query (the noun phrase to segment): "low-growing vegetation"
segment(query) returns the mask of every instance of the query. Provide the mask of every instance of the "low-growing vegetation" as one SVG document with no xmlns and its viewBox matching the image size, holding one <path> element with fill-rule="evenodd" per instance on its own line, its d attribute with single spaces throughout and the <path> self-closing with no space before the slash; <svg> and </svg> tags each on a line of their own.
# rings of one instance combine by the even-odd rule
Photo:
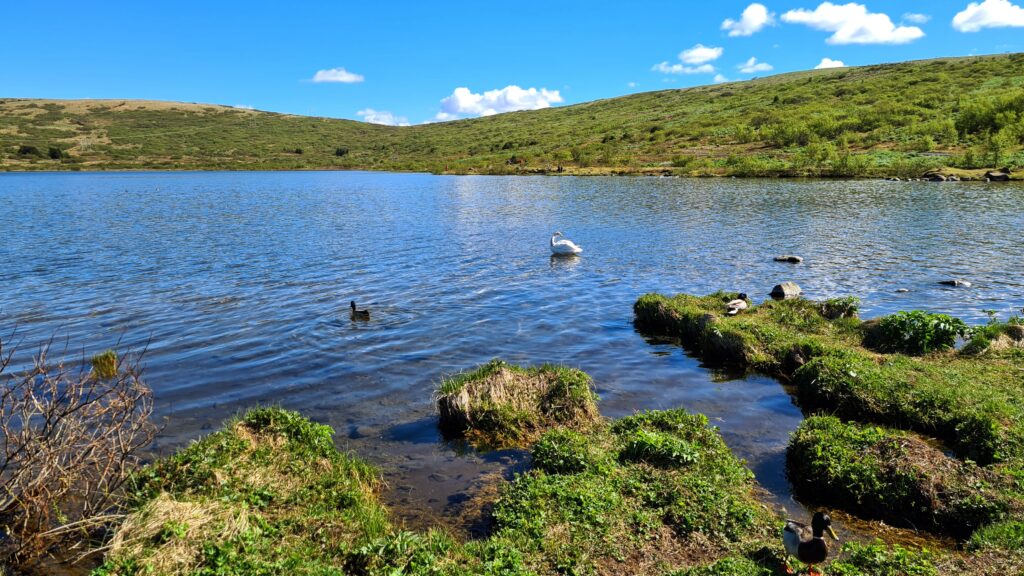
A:
<svg viewBox="0 0 1024 576">
<path fill-rule="evenodd" d="M 500 360 L 494 360 L 471 371 L 444 379 L 438 388 L 437 399 L 441 428 L 449 435 L 464 436 L 478 446 L 495 448 L 517 446 L 524 447 L 547 429 L 554 426 L 569 426 L 585 430 L 600 420 L 590 377 L 582 371 L 561 366 L 547 365 L 525 368 L 514 366 Z"/>
<path fill-rule="evenodd" d="M 1006 518 L 1020 518 L 1024 473 L 1024 333 L 1017 318 L 971 329 L 950 316 L 911 312 L 865 322 L 850 314 L 847 304 L 803 300 L 767 301 L 735 316 L 725 315 L 726 303 L 737 295 L 719 292 L 705 297 L 645 295 L 635 303 L 636 322 L 642 329 L 677 338 L 709 363 L 727 364 L 762 371 L 792 383 L 804 413 L 822 412 L 835 417 L 808 419 L 792 438 L 788 463 L 794 485 L 799 491 L 865 516 L 967 538 L 978 528 Z M 907 431 L 935 438 L 956 456 L 951 458 L 930 441 Z M 953 348 L 957 336 L 968 339 L 960 349 Z M 847 424 L 837 418 L 870 424 Z"/>
<path fill-rule="evenodd" d="M 890 177 L 917 178 L 934 168 L 959 178 L 984 179 L 984 169 L 1024 166 L 1024 105 L 1019 93 L 1024 82 L 1024 54 L 1003 54 L 798 72 L 738 82 L 637 94 L 562 107 L 405 127 L 385 126 L 338 119 L 305 117 L 202 104 L 116 100 L 67 101 L 0 99 L 0 170 L 167 169 L 358 169 L 503 174 L 652 174 L 749 176 Z"/>
<path fill-rule="evenodd" d="M 1013 496 L 1012 481 L 973 463 L 949 457 L 936 447 L 912 433 L 844 422 L 832 416 L 812 416 L 803 422 L 792 437 L 787 453 L 787 467 L 795 492 L 805 500 L 854 511 L 862 517 L 883 519 L 890 524 L 939 532 L 965 540 L 978 528 L 1003 519 L 1011 513 L 1024 511 L 1024 501 Z"/>
</svg>

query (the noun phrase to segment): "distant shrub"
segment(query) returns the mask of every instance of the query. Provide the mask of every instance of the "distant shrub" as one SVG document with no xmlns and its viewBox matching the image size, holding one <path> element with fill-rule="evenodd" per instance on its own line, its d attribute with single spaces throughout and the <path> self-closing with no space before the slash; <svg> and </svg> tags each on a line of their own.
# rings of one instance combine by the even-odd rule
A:
<svg viewBox="0 0 1024 576">
<path fill-rule="evenodd" d="M 681 168 L 685 168 L 691 164 L 694 158 L 692 156 L 682 155 L 677 155 L 672 158 L 671 162 L 673 167 Z"/>
<path fill-rule="evenodd" d="M 299 155 L 303 154 L 303 149 L 301 148 L 295 148 L 292 152 Z"/>
<path fill-rule="evenodd" d="M 948 315 L 918 311 L 901 311 L 881 319 L 879 327 L 883 347 L 890 350 L 915 354 L 920 354 L 952 348 L 955 344 L 957 337 L 966 335 L 969 327 L 961 320 Z"/>
<path fill-rule="evenodd" d="M 38 148 L 34 146 L 28 145 L 21 145 L 18 149 L 17 153 L 22 156 L 30 156 L 28 155 L 37 156 L 42 156 Z"/>
<path fill-rule="evenodd" d="M 61 160 L 64 156 L 63 151 L 59 147 L 51 146 L 48 149 L 48 158 L 56 160 Z"/>
<path fill-rule="evenodd" d="M 346 147 L 338 147 L 337 149 L 336 147 L 334 154 L 338 157 L 343 157 L 348 155 L 350 150 Z"/>
</svg>

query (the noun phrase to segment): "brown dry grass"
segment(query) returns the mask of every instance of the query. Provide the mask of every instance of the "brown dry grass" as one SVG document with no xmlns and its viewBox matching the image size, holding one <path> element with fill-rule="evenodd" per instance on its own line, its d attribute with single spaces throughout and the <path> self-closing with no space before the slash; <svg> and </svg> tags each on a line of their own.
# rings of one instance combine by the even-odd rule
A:
<svg viewBox="0 0 1024 576">
<path fill-rule="evenodd" d="M 202 545 L 213 542 L 219 544 L 245 532 L 249 527 L 248 514 L 244 506 L 232 505 L 222 501 L 180 501 L 163 492 L 142 509 L 128 516 L 116 533 L 109 546 L 109 554 L 113 556 L 126 556 L 143 560 L 150 573 L 170 576 L 190 573 L 198 564 Z M 161 542 L 160 546 L 152 546 L 156 542 Z"/>
</svg>

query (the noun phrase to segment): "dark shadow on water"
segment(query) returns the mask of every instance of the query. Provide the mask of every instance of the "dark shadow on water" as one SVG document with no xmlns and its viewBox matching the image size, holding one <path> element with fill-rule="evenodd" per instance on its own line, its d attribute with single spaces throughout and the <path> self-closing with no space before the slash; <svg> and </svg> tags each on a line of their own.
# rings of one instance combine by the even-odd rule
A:
<svg viewBox="0 0 1024 576">
<path fill-rule="evenodd" d="M 382 436 L 385 440 L 397 442 L 405 442 L 417 444 L 436 444 L 444 439 L 438 428 L 438 420 L 434 417 L 429 417 L 405 423 L 395 425 L 385 430 Z"/>
</svg>

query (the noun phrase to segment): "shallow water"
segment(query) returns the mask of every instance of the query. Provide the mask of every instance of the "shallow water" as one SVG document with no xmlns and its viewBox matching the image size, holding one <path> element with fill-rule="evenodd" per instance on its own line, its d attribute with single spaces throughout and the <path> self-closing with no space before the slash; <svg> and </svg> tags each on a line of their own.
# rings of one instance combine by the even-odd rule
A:
<svg viewBox="0 0 1024 576">
<path fill-rule="evenodd" d="M 1023 189 L 1020 185 L 644 178 L 490 177 L 304 171 L 299 173 L 0 174 L 0 335 L 17 328 L 21 362 L 52 334 L 92 353 L 113 346 L 147 348 L 146 375 L 168 424 L 157 448 L 167 451 L 214 428 L 229 414 L 255 404 L 280 404 L 335 427 L 339 444 L 382 466 L 390 485 L 387 498 L 412 525 L 457 513 L 488 474 L 511 474 L 524 465 L 522 453 L 465 454 L 438 435 L 430 394 L 441 376 L 499 357 L 518 363 L 558 362 L 581 368 L 594 377 L 606 416 L 680 406 L 707 414 L 779 503 L 802 514 L 790 497 L 782 466 L 785 442 L 802 417 L 780 384 L 760 375 L 736 378 L 706 370 L 670 342 L 650 340 L 633 330 L 631 305 L 647 291 L 707 293 L 719 289 L 745 291 L 757 300 L 779 281 L 795 280 L 811 298 L 859 295 L 866 316 L 913 308 L 943 311 L 980 323 L 990 308 L 1004 316 L 1024 305 Z M 551 259 L 547 242 L 558 229 L 586 249 L 579 259 Z M 353 299 L 373 311 L 368 323 L 350 321 L 347 302 Z M 802 265 L 774 263 L 771 258 L 784 252 L 806 257 Z M 946 277 L 973 281 L 970 289 L 939 286 Z"/>
</svg>

